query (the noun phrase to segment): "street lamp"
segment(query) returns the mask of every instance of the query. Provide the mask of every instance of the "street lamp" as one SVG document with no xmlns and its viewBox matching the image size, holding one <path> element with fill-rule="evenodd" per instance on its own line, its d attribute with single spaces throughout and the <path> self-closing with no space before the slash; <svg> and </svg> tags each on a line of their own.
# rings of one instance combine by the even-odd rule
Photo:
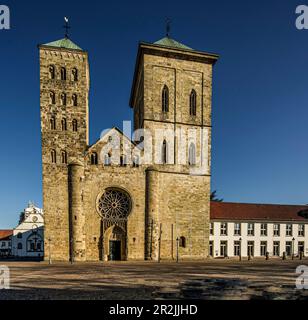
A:
<svg viewBox="0 0 308 320">
<path fill-rule="evenodd" d="M 295 246 L 294 245 L 295 239 L 293 236 L 292 243 L 292 260 L 294 260 L 294 250 Z"/>
<path fill-rule="evenodd" d="M 178 264 L 179 260 L 179 239 L 177 236 L 176 241 L 176 261 Z"/>
<path fill-rule="evenodd" d="M 158 246 L 158 261 L 156 262 L 160 263 L 161 257 L 160 258 L 161 254 L 161 244 L 162 228 L 162 223 L 160 223 L 159 230 Z"/>
<path fill-rule="evenodd" d="M 51 256 L 51 239 L 49 236 L 48 240 L 49 248 L 49 265 L 53 264 L 52 263 Z"/>
<path fill-rule="evenodd" d="M 72 265 L 74 262 L 74 248 L 73 244 L 74 246 L 73 242 L 73 238 L 71 236 L 70 242 L 71 254 L 70 261 Z"/>
<path fill-rule="evenodd" d="M 240 241 L 239 254 L 239 261 L 243 260 L 242 259 L 242 254 L 241 256 L 242 248 L 242 244 L 241 246 L 242 242 L 242 238 L 240 236 L 239 241 Z"/>
</svg>

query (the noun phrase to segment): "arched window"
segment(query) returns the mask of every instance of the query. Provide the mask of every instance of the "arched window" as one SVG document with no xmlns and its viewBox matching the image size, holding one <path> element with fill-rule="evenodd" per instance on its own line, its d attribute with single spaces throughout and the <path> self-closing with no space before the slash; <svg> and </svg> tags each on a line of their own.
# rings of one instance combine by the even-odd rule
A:
<svg viewBox="0 0 308 320">
<path fill-rule="evenodd" d="M 91 155 L 91 165 L 97 165 L 98 163 L 98 156 L 96 152 L 93 152 Z"/>
<path fill-rule="evenodd" d="M 120 158 L 120 166 L 126 166 L 127 164 L 127 159 L 125 155 L 121 155 Z"/>
<path fill-rule="evenodd" d="M 162 112 L 169 112 L 169 90 L 167 86 L 166 85 L 163 87 L 162 94 Z"/>
<path fill-rule="evenodd" d="M 179 246 L 183 248 L 187 247 L 186 246 L 186 238 L 183 236 L 181 236 L 179 240 Z"/>
<path fill-rule="evenodd" d="M 51 161 L 52 163 L 56 163 L 56 152 L 53 148 L 51 151 Z"/>
<path fill-rule="evenodd" d="M 22 239 L 22 233 L 19 232 L 17 235 L 18 240 L 19 239 Z"/>
<path fill-rule="evenodd" d="M 78 81 L 78 70 L 75 68 L 73 68 L 72 71 L 72 81 Z"/>
<path fill-rule="evenodd" d="M 52 65 L 50 65 L 49 68 L 49 79 L 55 79 L 55 67 Z"/>
<path fill-rule="evenodd" d="M 61 163 L 63 164 L 67 164 L 67 152 L 65 151 L 61 151 Z"/>
<path fill-rule="evenodd" d="M 51 116 L 50 123 L 50 130 L 56 130 L 56 120 L 54 116 L 52 118 Z"/>
<path fill-rule="evenodd" d="M 192 116 L 196 116 L 196 109 L 197 95 L 195 90 L 194 89 L 191 91 L 190 98 L 190 115 Z"/>
<path fill-rule="evenodd" d="M 104 160 L 104 165 L 106 166 L 110 166 L 111 164 L 111 154 L 109 153 L 105 155 Z"/>
<path fill-rule="evenodd" d="M 61 70 L 61 80 L 66 80 L 66 68 L 62 67 Z"/>
<path fill-rule="evenodd" d="M 65 118 L 64 117 L 61 121 L 61 123 L 62 131 L 66 131 L 67 129 L 67 122 Z"/>
<path fill-rule="evenodd" d="M 162 164 L 166 164 L 168 159 L 167 160 L 168 156 L 167 154 L 168 152 L 167 144 L 166 140 L 164 140 L 162 146 Z"/>
<path fill-rule="evenodd" d="M 64 106 L 66 106 L 67 97 L 65 93 L 61 93 L 60 100 L 61 98 L 61 104 Z"/>
<path fill-rule="evenodd" d="M 77 95 L 75 94 L 73 94 L 72 97 L 73 106 L 77 106 L 78 102 Z"/>
<path fill-rule="evenodd" d="M 190 166 L 192 166 L 196 164 L 196 151 L 195 144 L 193 143 L 191 143 L 189 147 L 188 158 L 188 162 Z"/>
<path fill-rule="evenodd" d="M 134 156 L 133 161 L 133 167 L 139 167 L 139 156 Z"/>
<path fill-rule="evenodd" d="M 23 246 L 22 248 L 22 243 L 18 243 L 17 248 L 18 250 L 22 250 Z"/>
<path fill-rule="evenodd" d="M 55 98 L 55 94 L 52 90 L 49 94 L 49 103 L 51 104 L 55 104 L 56 103 Z"/>
<path fill-rule="evenodd" d="M 27 251 L 30 252 L 39 252 L 43 251 L 43 242 L 42 238 L 39 234 L 35 233 L 34 233 L 30 235 L 27 240 Z"/>
<path fill-rule="evenodd" d="M 73 131 L 76 132 L 78 131 L 78 123 L 76 119 L 73 119 L 72 124 Z"/>
</svg>

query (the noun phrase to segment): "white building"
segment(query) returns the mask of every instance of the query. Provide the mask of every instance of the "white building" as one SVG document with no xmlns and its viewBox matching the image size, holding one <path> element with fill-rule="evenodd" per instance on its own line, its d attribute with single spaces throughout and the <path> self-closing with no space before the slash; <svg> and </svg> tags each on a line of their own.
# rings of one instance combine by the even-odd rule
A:
<svg viewBox="0 0 308 320">
<path fill-rule="evenodd" d="M 301 217 L 298 213 L 303 210 L 307 210 L 308 206 L 276 205 L 211 202 L 211 209 L 210 246 L 210 256 L 215 258 L 240 256 L 245 257 L 258 257 L 265 256 L 268 251 L 269 257 L 282 257 L 284 252 L 289 256 L 293 255 L 298 256 L 302 251 L 304 255 L 308 256 L 308 220 Z"/>
<path fill-rule="evenodd" d="M 44 254 L 44 223 L 43 210 L 34 206 L 35 204 L 29 203 L 28 207 L 22 212 L 20 222 L 18 226 L 13 230 L 12 245 L 12 252 L 13 256 L 23 258 L 43 258 Z"/>
<path fill-rule="evenodd" d="M 7 257 L 11 256 L 12 252 L 12 240 L 13 230 L 0 230 L 0 258 Z"/>
</svg>

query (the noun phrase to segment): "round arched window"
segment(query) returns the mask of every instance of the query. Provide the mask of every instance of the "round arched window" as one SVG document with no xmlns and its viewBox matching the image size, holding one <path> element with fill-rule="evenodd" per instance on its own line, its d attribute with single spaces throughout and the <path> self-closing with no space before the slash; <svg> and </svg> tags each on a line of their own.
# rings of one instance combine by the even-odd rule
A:
<svg viewBox="0 0 308 320">
<path fill-rule="evenodd" d="M 98 199 L 98 209 L 99 213 L 103 219 L 115 221 L 118 220 L 126 220 L 131 210 L 131 200 L 129 195 L 125 191 L 117 189 L 106 189 L 102 196 Z"/>
</svg>

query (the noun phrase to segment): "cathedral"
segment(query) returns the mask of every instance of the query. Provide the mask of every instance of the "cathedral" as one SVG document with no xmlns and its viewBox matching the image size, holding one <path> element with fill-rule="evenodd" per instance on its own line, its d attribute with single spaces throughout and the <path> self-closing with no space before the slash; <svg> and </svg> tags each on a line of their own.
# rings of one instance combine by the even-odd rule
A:
<svg viewBox="0 0 308 320">
<path fill-rule="evenodd" d="M 61 261 L 153 260 L 196 259 L 202 260 L 208 257 L 209 251 L 211 152 L 211 125 L 212 79 L 213 66 L 218 59 L 218 55 L 192 49 L 167 36 L 155 43 L 139 42 L 129 105 L 134 116 L 133 133 L 129 134 L 116 128 L 104 131 L 96 143 L 89 144 L 89 103 L 90 75 L 88 53 L 76 44 L 67 36 L 61 40 L 39 45 L 40 69 L 40 99 L 43 187 L 43 206 L 45 225 L 45 259 Z"/>
</svg>

